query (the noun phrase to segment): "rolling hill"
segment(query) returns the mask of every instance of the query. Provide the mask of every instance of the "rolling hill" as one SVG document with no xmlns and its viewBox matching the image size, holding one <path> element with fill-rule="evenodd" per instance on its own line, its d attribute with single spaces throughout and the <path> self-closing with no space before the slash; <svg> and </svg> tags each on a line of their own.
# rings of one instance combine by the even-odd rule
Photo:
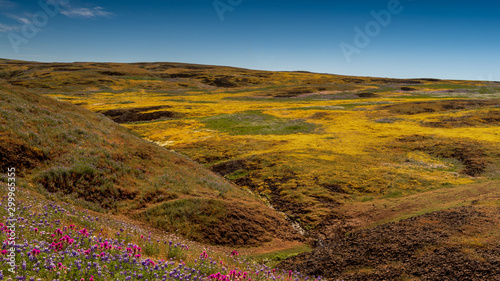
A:
<svg viewBox="0 0 500 281">
<path fill-rule="evenodd" d="M 31 93 L 2 81 L 0 85 L 0 147 L 1 168 L 4 172 L 10 167 L 14 167 L 27 185 L 42 194 L 96 211 L 125 214 L 130 217 L 147 222 L 161 229 L 179 233 L 188 238 L 208 243 L 234 245 L 256 245 L 280 237 L 294 237 L 293 231 L 283 217 L 267 206 L 255 196 L 235 186 L 198 164 L 179 154 L 142 139 L 102 115 L 93 113 L 81 107 Z"/>
<path fill-rule="evenodd" d="M 174 232 L 203 243 L 243 247 L 257 246 L 246 250 L 249 256 L 275 264 L 288 257 L 279 267 L 334 279 L 358 280 L 496 280 L 498 274 L 498 210 L 500 206 L 500 82 L 442 80 L 426 78 L 400 79 L 349 76 L 303 72 L 272 72 L 229 67 L 175 63 L 46 63 L 0 60 L 0 82 L 1 106 L 0 125 L 2 169 L 17 164 L 27 188 L 46 197 L 103 213 L 122 214 L 162 230 Z M 303 241 L 315 249 L 299 255 L 278 242 L 269 249 L 269 241 L 288 241 L 303 252 Z"/>
</svg>

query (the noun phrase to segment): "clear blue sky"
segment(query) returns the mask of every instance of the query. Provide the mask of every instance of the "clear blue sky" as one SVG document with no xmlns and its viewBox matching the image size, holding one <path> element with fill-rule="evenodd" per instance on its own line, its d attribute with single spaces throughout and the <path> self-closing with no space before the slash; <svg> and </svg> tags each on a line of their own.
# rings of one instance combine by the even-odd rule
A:
<svg viewBox="0 0 500 281">
<path fill-rule="evenodd" d="M 307 1 L 285 0 L 151 0 L 142 1 L 122 0 L 49 0 L 49 10 L 45 9 L 35 0 L 0 0 L 0 58 L 50 62 L 97 61 L 127 62 L 166 61 L 222 65 L 268 70 L 300 70 L 351 75 L 390 77 L 423 77 L 483 80 L 500 80 L 500 1 L 461 1 L 401 0 L 397 9 L 393 8 L 390 22 L 374 25 L 372 11 L 388 10 L 388 5 L 396 5 L 396 0 Z M 356 45 L 355 26 L 363 30 L 372 21 L 370 42 Z M 340 46 L 343 42 L 358 51 L 351 53 L 349 62 Z M 60 6 L 56 11 L 54 3 Z"/>
</svg>

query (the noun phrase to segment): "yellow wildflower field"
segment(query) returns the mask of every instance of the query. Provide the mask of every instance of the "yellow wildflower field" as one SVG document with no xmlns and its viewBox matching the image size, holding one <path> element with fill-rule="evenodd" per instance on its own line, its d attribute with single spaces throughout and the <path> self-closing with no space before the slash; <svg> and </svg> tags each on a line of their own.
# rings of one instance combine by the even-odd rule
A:
<svg viewBox="0 0 500 281">
<path fill-rule="evenodd" d="M 345 76 L 299 72 L 271 72 L 217 67 L 152 65 L 130 65 L 119 68 L 123 75 L 109 78 L 108 86 L 102 86 L 98 82 L 75 91 L 47 91 L 48 95 L 57 99 L 71 102 L 108 116 L 145 139 L 179 152 L 205 165 L 240 186 L 258 194 L 271 205 L 304 226 L 312 228 L 341 203 L 404 196 L 425 191 L 498 178 L 500 138 L 500 84 L 492 82 L 466 81 L 447 81 L 432 79 L 395 79 Z"/>
</svg>

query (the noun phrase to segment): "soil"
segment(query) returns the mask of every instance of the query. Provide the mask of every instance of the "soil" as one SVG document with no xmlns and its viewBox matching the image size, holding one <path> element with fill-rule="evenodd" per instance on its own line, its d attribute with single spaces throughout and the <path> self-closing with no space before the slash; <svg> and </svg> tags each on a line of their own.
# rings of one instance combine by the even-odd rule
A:
<svg viewBox="0 0 500 281">
<path fill-rule="evenodd" d="M 500 243 L 494 235 L 498 236 L 500 217 L 500 208 L 496 207 L 483 208 L 469 207 L 461 207 L 444 211 L 435 212 L 365 230 L 360 230 L 337 237 L 332 237 L 322 246 L 310 253 L 304 253 L 286 260 L 279 265 L 283 268 L 297 270 L 304 274 L 322 276 L 336 280 L 500 280 Z M 479 242 L 486 238 L 486 233 L 492 233 L 493 237 L 487 243 Z"/>
</svg>

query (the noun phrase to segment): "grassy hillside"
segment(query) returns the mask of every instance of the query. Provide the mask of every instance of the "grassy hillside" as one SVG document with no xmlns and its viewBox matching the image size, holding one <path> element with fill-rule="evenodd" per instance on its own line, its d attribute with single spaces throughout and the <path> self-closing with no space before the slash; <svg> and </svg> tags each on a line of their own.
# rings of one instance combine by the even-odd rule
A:
<svg viewBox="0 0 500 281">
<path fill-rule="evenodd" d="M 430 190 L 499 178 L 500 141 L 498 130 L 500 111 L 500 82 L 450 81 L 431 79 L 394 79 L 332 75 L 301 72 L 268 72 L 225 67 L 172 63 L 147 63 L 125 64 L 103 63 L 49 64 L 4 61 L 2 75 L 11 84 L 82 106 L 105 115 L 145 138 L 188 156 L 235 183 L 258 194 L 305 229 L 313 230 L 340 204 L 373 200 L 379 198 L 405 196 Z"/>
<path fill-rule="evenodd" d="M 27 189 L 42 193 L 50 199 L 62 200 L 101 212 L 121 213 L 167 231 L 176 231 L 189 238 L 204 242 L 229 245 L 262 245 L 243 251 L 251 257 L 274 264 L 311 248 L 297 241 L 308 241 L 314 250 L 287 260 L 280 265 L 285 269 L 298 269 L 305 273 L 349 280 L 490 280 L 498 268 L 498 210 L 500 206 L 500 82 L 460 81 L 429 79 L 396 79 L 346 76 L 300 72 L 274 72 L 178 63 L 46 63 L 0 60 L 1 98 L 0 128 L 2 169 L 15 164 L 19 166 Z M 301 239 L 289 224 L 307 237 Z"/>
<path fill-rule="evenodd" d="M 26 186 L 54 199 L 58 199 L 96 211 L 124 214 L 168 231 L 176 231 L 188 238 L 210 243 L 237 245 L 254 245 L 264 243 L 278 237 L 285 238 L 294 235 L 284 218 L 268 207 L 255 196 L 229 183 L 200 165 L 179 154 L 142 139 L 102 115 L 96 114 L 81 107 L 29 92 L 0 80 L 0 170 L 5 171 L 10 167 L 15 167 Z M 2 181 L 5 175 L 2 171 Z"/>
</svg>

